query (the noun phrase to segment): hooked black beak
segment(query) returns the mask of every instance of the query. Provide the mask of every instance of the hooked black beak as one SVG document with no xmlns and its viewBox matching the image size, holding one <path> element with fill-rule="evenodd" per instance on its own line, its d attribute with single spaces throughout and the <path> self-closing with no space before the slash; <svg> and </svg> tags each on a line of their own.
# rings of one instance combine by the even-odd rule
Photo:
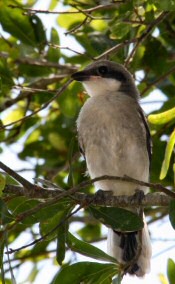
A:
<svg viewBox="0 0 175 284">
<path fill-rule="evenodd" d="M 71 76 L 72 79 L 80 82 L 87 81 L 91 80 L 90 79 L 90 74 L 88 74 L 88 72 L 84 70 L 85 71 L 80 71 L 73 74 Z"/>
</svg>

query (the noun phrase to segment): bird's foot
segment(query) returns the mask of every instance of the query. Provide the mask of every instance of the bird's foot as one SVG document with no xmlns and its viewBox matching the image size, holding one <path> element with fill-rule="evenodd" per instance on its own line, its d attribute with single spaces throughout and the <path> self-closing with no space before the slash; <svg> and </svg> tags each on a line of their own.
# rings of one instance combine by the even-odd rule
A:
<svg viewBox="0 0 175 284">
<path fill-rule="evenodd" d="M 140 206 L 142 203 L 142 201 L 145 197 L 145 195 L 143 191 L 138 189 L 136 189 L 135 192 L 131 197 L 131 203 L 135 203 L 136 201 Z"/>
<path fill-rule="evenodd" d="M 108 197 L 113 195 L 113 192 L 111 191 L 106 191 L 99 189 L 95 194 L 94 199 L 99 202 L 101 202 L 102 200 L 102 202 Z"/>
</svg>

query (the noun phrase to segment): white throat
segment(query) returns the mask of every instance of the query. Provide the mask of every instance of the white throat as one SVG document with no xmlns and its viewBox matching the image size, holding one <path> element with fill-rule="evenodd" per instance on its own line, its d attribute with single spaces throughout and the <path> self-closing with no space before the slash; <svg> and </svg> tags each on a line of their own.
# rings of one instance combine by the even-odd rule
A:
<svg viewBox="0 0 175 284">
<path fill-rule="evenodd" d="M 119 89 L 121 85 L 121 82 L 116 80 L 116 79 L 109 78 L 105 78 L 99 77 L 93 76 L 95 77 L 90 77 L 92 78 L 88 81 L 83 82 L 83 85 L 87 92 L 89 96 L 93 97 L 96 96 L 104 95 L 107 93 L 116 95 L 116 93 Z"/>
</svg>

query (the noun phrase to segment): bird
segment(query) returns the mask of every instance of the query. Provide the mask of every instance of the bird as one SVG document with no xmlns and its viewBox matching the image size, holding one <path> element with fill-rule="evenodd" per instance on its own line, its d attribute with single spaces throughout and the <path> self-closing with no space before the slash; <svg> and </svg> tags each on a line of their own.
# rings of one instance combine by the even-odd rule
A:
<svg viewBox="0 0 175 284">
<path fill-rule="evenodd" d="M 79 146 L 85 158 L 88 172 L 92 179 L 105 175 L 122 177 L 126 175 L 132 178 L 147 182 L 149 182 L 152 147 L 150 132 L 144 113 L 139 102 L 139 93 L 132 75 L 123 65 L 109 60 L 99 60 L 90 64 L 83 70 L 72 74 L 72 79 L 82 83 L 89 97 L 85 102 L 80 111 L 77 121 L 77 129 Z M 127 232 L 118 231 L 111 228 L 108 229 L 107 244 L 107 250 L 108 254 L 117 259 L 123 269 L 124 273 L 141 277 L 150 272 L 151 248 L 150 238 L 144 214 L 143 213 L 144 226 L 141 231 Z M 100 180 L 94 183 L 95 188 L 107 191 L 112 191 L 114 196 L 121 195 L 125 195 L 130 196 L 136 194 L 136 185 L 133 183 L 114 180 Z M 145 186 L 140 186 L 140 190 L 146 194 L 149 189 Z M 127 210 L 134 210 L 130 208 Z"/>
</svg>

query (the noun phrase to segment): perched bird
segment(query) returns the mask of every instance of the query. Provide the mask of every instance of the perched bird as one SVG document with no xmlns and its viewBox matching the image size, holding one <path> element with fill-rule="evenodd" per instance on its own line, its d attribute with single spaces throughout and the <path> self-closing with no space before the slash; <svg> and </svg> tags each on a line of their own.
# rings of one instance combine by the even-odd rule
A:
<svg viewBox="0 0 175 284">
<path fill-rule="evenodd" d="M 127 70 L 124 66 L 107 60 L 100 60 L 86 67 L 83 71 L 77 72 L 72 75 L 73 79 L 82 83 L 90 98 L 88 98 L 81 110 L 77 122 L 78 138 L 81 149 L 85 157 L 89 174 L 92 179 L 103 175 L 120 176 L 126 175 L 133 178 L 144 181 L 149 181 L 149 173 L 151 154 L 151 142 L 149 129 L 144 115 L 139 103 L 139 94 L 131 74 Z M 124 273 L 128 273 L 133 275 L 142 276 L 150 271 L 151 246 L 147 226 L 144 220 L 144 228 L 140 232 L 119 232 L 110 228 L 108 232 L 108 241 L 107 239 L 108 252 L 111 256 L 115 257 L 121 265 L 125 267 Z M 114 195 L 134 195 L 137 186 L 133 183 L 110 180 L 102 180 L 95 183 L 95 187 L 99 189 L 112 191 Z M 142 185 L 139 189 L 147 193 L 148 189 Z"/>
</svg>

